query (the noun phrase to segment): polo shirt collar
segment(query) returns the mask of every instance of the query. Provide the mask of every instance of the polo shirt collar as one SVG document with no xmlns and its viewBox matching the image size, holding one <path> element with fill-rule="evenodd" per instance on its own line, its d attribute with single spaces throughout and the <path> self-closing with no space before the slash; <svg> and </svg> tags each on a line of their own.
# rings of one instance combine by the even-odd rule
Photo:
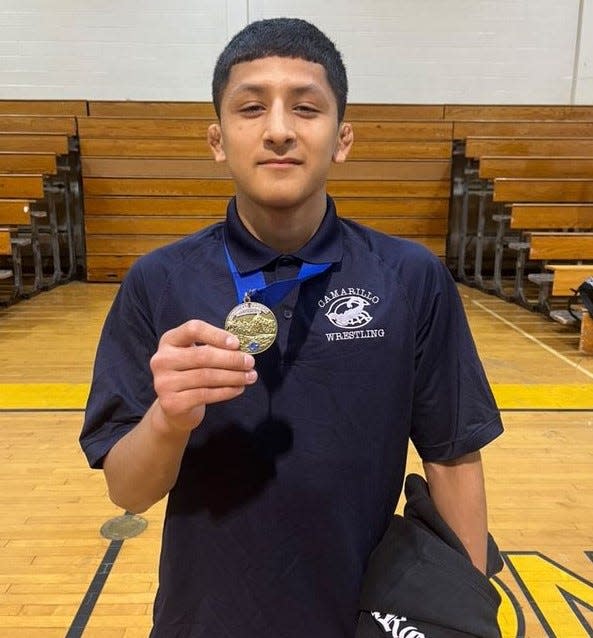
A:
<svg viewBox="0 0 593 638">
<path fill-rule="evenodd" d="M 225 242 L 239 273 L 244 273 L 262 269 L 280 256 L 278 252 L 255 238 L 244 226 L 237 212 L 235 197 L 228 203 L 225 231 Z M 326 212 L 320 226 L 312 238 L 303 247 L 292 255 L 307 263 L 336 263 L 341 261 L 343 252 L 342 237 L 341 230 L 333 201 L 328 195 Z"/>
</svg>

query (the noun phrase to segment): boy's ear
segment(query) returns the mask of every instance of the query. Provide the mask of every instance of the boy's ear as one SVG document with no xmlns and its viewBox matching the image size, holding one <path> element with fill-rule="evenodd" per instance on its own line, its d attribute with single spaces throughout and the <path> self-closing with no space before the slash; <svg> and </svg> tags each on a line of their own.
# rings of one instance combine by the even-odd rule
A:
<svg viewBox="0 0 593 638">
<path fill-rule="evenodd" d="M 212 151 L 215 161 L 219 162 L 223 162 L 227 159 L 223 147 L 221 125 L 217 123 L 215 124 L 211 124 L 208 129 L 207 136 L 208 143 Z"/>
<path fill-rule="evenodd" d="M 353 129 L 351 124 L 343 122 L 340 125 L 338 133 L 338 139 L 332 158 L 335 163 L 340 163 L 345 161 L 350 151 L 354 140 Z"/>
</svg>

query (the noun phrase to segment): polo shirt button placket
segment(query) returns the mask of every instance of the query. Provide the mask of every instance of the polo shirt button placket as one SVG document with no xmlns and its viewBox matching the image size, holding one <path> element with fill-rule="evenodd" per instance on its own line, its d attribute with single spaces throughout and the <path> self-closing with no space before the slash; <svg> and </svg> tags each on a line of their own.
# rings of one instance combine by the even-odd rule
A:
<svg viewBox="0 0 593 638">
<path fill-rule="evenodd" d="M 296 277 L 298 273 L 297 262 L 293 256 L 289 255 L 281 255 L 277 261 L 276 270 L 279 280 L 283 279 L 287 279 L 292 277 Z M 293 317 L 293 310 L 290 306 L 285 305 L 282 310 L 282 315 L 285 320 L 291 320 Z"/>
</svg>

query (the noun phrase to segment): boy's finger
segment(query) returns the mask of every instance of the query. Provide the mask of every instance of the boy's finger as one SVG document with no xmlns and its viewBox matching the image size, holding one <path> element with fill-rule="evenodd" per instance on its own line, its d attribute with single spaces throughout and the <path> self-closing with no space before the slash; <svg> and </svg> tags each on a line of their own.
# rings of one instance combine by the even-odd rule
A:
<svg viewBox="0 0 593 638">
<path fill-rule="evenodd" d="M 239 349 L 239 338 L 222 329 L 200 320 L 191 320 L 163 334 L 160 341 L 177 347 L 187 347 L 192 346 L 197 343 L 200 344 L 211 345 L 220 348 L 234 350 Z"/>
<path fill-rule="evenodd" d="M 165 347 L 160 349 L 153 358 L 153 363 L 156 368 L 182 371 L 206 368 L 229 370 L 246 371 L 254 367 L 255 361 L 253 356 L 237 350 L 230 350 L 202 345 L 190 348 Z"/>
</svg>

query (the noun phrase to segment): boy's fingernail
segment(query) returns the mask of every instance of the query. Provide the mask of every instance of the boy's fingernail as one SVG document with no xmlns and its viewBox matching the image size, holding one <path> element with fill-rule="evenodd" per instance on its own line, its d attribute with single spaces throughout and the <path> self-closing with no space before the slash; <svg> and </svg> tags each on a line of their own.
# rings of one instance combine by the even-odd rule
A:
<svg viewBox="0 0 593 638">
<path fill-rule="evenodd" d="M 225 344 L 230 348 L 237 348 L 240 344 L 239 339 L 235 335 L 229 334 L 226 339 Z"/>
</svg>

